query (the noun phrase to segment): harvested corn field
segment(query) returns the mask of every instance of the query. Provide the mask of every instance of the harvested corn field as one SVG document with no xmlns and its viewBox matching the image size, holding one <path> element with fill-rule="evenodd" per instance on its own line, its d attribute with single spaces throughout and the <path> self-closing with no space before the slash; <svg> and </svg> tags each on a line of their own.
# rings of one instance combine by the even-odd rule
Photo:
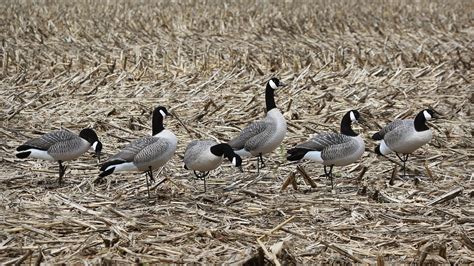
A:
<svg viewBox="0 0 474 266">
<path fill-rule="evenodd" d="M 357 263 L 441 263 L 474 264 L 473 143 L 472 105 L 474 100 L 472 61 L 474 45 L 473 1 L 296 1 L 142 1 L 3 1 L 0 13 L 0 90 L 2 110 L 0 133 L 0 262 L 22 264 L 113 264 L 117 263 L 236 264 L 276 264 Z M 102 162 L 133 140 L 151 134 L 151 112 L 159 105 L 166 106 L 174 116 L 165 120 L 165 127 L 177 134 L 178 146 L 176 153 L 163 169 L 154 172 L 158 182 L 152 185 L 149 199 L 144 174 L 136 172 L 115 173 L 96 183 L 99 166 L 91 151 L 68 163 L 63 184 L 57 185 L 58 166 L 55 162 L 15 158 L 15 149 L 29 139 L 64 127 L 76 133 L 86 127 L 93 127 L 104 144 Z M 276 104 L 286 119 L 289 129 L 281 147 L 266 156 L 266 165 L 257 176 L 255 159 L 244 159 L 243 174 L 227 162 L 209 174 L 206 194 L 201 180 L 195 180 L 192 171 L 183 169 L 183 152 L 192 139 L 215 139 L 225 143 L 249 123 L 265 115 L 264 85 L 272 77 L 277 77 L 289 85 L 276 92 Z M 358 109 L 367 122 L 355 129 L 365 138 L 366 152 L 357 163 L 335 169 L 334 190 L 323 174 L 323 166 L 312 162 L 291 163 L 286 160 L 286 150 L 319 132 L 338 131 L 341 118 L 350 109 Z M 414 152 L 407 164 L 409 177 L 401 178 L 401 164 L 395 156 L 381 157 L 373 153 L 376 143 L 370 136 L 395 118 L 412 118 L 421 110 L 429 107 L 440 113 L 442 118 L 430 122 L 433 140 Z"/>
</svg>

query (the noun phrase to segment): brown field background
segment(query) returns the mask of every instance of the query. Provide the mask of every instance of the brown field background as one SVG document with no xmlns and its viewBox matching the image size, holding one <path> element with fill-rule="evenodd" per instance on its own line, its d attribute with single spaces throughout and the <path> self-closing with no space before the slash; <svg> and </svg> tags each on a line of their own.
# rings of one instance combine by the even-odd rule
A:
<svg viewBox="0 0 474 266">
<path fill-rule="evenodd" d="M 274 264 L 358 263 L 474 263 L 473 144 L 472 105 L 474 101 L 472 61 L 474 44 L 473 1 L 230 1 L 80 1 L 2 1 L 0 12 L 0 90 L 2 111 L 0 133 L 0 263 L 50 263 L 175 263 L 240 264 L 247 262 Z M 95 129 L 104 144 L 104 160 L 130 141 L 151 133 L 151 110 L 163 104 L 177 116 L 164 122 L 177 136 L 180 144 L 175 156 L 156 176 L 171 179 L 152 190 L 153 199 L 147 199 L 145 176 L 139 173 L 112 174 L 105 183 L 93 184 L 99 169 L 90 153 L 68 163 L 64 186 L 57 187 L 57 164 L 32 159 L 20 160 L 14 156 L 14 148 L 28 139 L 61 127 L 77 132 L 88 125 Z M 264 116 L 264 84 L 273 75 L 290 85 L 276 94 L 276 101 L 288 121 L 288 134 L 281 147 L 267 157 L 267 167 L 256 177 L 255 160 L 245 160 L 244 174 L 226 164 L 211 173 L 207 193 L 202 194 L 202 181 L 192 179 L 192 173 L 183 169 L 182 156 L 189 140 L 199 138 L 229 139 L 250 121 Z M 285 160 L 286 149 L 318 132 L 338 130 L 341 116 L 350 109 L 359 109 L 370 125 L 357 128 L 366 139 L 367 151 L 359 163 L 334 169 L 336 186 L 333 193 L 320 165 L 306 162 L 301 164 L 318 187 L 310 189 L 294 165 Z M 372 151 L 376 144 L 369 138 L 379 127 L 396 118 L 413 117 L 420 109 L 431 107 L 444 115 L 432 124 L 434 139 L 416 152 L 409 162 L 409 172 L 420 180 L 395 178 L 392 186 L 389 181 L 400 167 L 394 157 L 378 158 Z M 296 184 L 282 191 L 282 183 L 294 173 Z"/>
</svg>

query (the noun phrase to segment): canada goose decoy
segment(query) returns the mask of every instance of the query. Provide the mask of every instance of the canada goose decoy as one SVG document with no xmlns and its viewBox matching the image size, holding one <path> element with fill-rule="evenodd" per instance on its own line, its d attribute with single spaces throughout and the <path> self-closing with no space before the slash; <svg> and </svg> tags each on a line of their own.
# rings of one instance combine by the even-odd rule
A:
<svg viewBox="0 0 474 266">
<path fill-rule="evenodd" d="M 16 149 L 16 157 L 21 158 L 29 158 L 27 157 L 53 161 L 57 161 L 59 165 L 59 177 L 58 182 L 61 183 L 66 170 L 62 163 L 65 161 L 73 160 L 79 157 L 91 148 L 94 150 L 99 162 L 100 160 L 100 153 L 102 149 L 102 144 L 99 140 L 97 135 L 93 129 L 89 128 L 84 128 L 79 134 L 79 136 L 66 129 L 58 130 L 47 133 L 38 138 L 31 139 Z"/>
<path fill-rule="evenodd" d="M 432 133 L 426 124 L 427 121 L 437 117 L 436 113 L 430 109 L 424 109 L 418 113 L 415 119 L 396 120 L 390 123 L 372 136 L 372 139 L 381 141 L 375 149 L 375 153 L 379 155 L 387 155 L 392 152 L 395 152 L 398 158 L 403 162 L 404 176 L 406 175 L 405 165 L 409 157 L 409 155 L 422 146 L 430 141 L 432 137 Z"/>
<path fill-rule="evenodd" d="M 290 161 L 295 161 L 303 159 L 306 159 L 320 163 L 324 165 L 324 170 L 326 177 L 331 179 L 331 185 L 333 189 L 333 180 L 332 171 L 334 166 L 343 166 L 348 165 L 358 160 L 362 156 L 365 149 L 365 144 L 363 140 L 352 128 L 352 123 L 358 121 L 362 120 L 358 111 L 352 109 L 343 116 L 341 123 L 340 133 L 324 133 L 313 136 L 311 139 L 303 143 L 299 144 L 294 148 L 288 150 L 288 155 L 287 159 Z M 327 171 L 327 166 L 329 166 L 329 171 Z"/>
<path fill-rule="evenodd" d="M 213 140 L 195 140 L 190 142 L 185 151 L 184 156 L 184 169 L 193 170 L 197 179 L 204 179 L 204 192 L 206 192 L 206 178 L 210 171 L 220 166 L 223 160 L 223 157 L 227 158 L 235 167 L 241 168 L 242 158 L 233 151 L 233 150 L 228 144 L 224 143 L 219 144 Z"/>
<path fill-rule="evenodd" d="M 253 122 L 241 131 L 240 134 L 227 143 L 234 149 L 235 153 L 242 157 L 257 156 L 257 174 L 261 168 L 265 167 L 264 161 L 262 155 L 272 152 L 274 150 L 280 145 L 286 134 L 287 128 L 286 122 L 284 117 L 280 111 L 276 106 L 274 98 L 274 91 L 279 88 L 285 86 L 285 85 L 276 78 L 272 78 L 267 82 L 265 91 L 266 109 L 266 116 L 264 119 Z"/>
<path fill-rule="evenodd" d="M 101 166 L 99 177 L 104 177 L 118 171 L 143 171 L 147 173 L 146 180 L 147 183 L 148 197 L 150 197 L 149 186 L 149 179 L 154 183 L 153 170 L 161 167 L 168 162 L 175 152 L 177 145 L 177 137 L 170 131 L 165 129 L 163 125 L 163 121 L 166 116 L 170 115 L 165 107 L 160 106 L 153 110 L 152 119 L 152 136 L 143 137 L 132 142 L 123 148 L 121 151 L 110 158 Z"/>
</svg>

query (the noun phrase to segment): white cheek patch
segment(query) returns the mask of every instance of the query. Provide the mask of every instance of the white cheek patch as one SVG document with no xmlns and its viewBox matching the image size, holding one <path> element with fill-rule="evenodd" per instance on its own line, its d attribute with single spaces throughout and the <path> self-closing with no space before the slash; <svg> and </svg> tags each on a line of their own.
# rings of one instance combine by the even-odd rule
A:
<svg viewBox="0 0 474 266">
<path fill-rule="evenodd" d="M 166 115 L 164 111 L 163 110 L 159 110 L 160 113 L 163 117 L 164 119 L 166 116 Z"/>
<path fill-rule="evenodd" d="M 277 85 L 272 81 L 274 80 L 270 80 L 269 83 L 271 88 L 273 89 L 277 89 Z"/>
<path fill-rule="evenodd" d="M 426 120 L 429 120 L 433 117 L 428 113 L 430 112 L 424 111 L 423 112 L 424 116 Z"/>
<path fill-rule="evenodd" d="M 232 164 L 235 166 L 237 166 L 237 161 L 235 156 L 232 160 Z"/>
<path fill-rule="evenodd" d="M 91 146 L 94 151 L 96 151 L 96 149 L 98 142 L 96 141 L 91 145 L 93 146 Z"/>
<path fill-rule="evenodd" d="M 354 112 L 351 111 L 350 114 L 350 118 L 352 122 L 353 122 L 357 121 L 356 116 L 355 118 Z"/>
</svg>

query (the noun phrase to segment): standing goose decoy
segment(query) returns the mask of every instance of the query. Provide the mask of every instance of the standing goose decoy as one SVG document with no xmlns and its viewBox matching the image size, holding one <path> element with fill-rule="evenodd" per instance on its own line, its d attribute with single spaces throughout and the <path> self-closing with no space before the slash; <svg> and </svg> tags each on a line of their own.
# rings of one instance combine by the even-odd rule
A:
<svg viewBox="0 0 474 266">
<path fill-rule="evenodd" d="M 287 160 L 294 161 L 306 159 L 320 163 L 324 165 L 325 176 L 331 179 L 331 185 L 333 189 L 333 181 L 332 170 L 334 166 L 346 166 L 360 159 L 365 149 L 365 144 L 362 138 L 352 130 L 352 123 L 362 120 L 358 111 L 352 109 L 343 116 L 341 123 L 340 133 L 322 133 L 314 136 L 309 140 L 296 146 L 296 147 L 289 150 Z M 329 166 L 329 171 L 327 171 L 327 166 Z"/>
<path fill-rule="evenodd" d="M 59 165 L 59 177 L 58 181 L 60 184 L 67 168 L 61 164 L 65 161 L 73 160 L 79 157 L 91 148 L 94 150 L 99 162 L 100 160 L 100 153 L 102 149 L 102 144 L 99 140 L 97 135 L 93 129 L 89 128 L 84 128 L 79 134 L 79 136 L 66 129 L 58 130 L 47 133 L 38 138 L 31 139 L 24 144 L 19 146 L 16 150 L 16 157 L 21 158 L 28 158 L 28 157 L 52 161 L 57 161 Z"/>
<path fill-rule="evenodd" d="M 392 152 L 395 152 L 398 158 L 403 162 L 404 177 L 406 174 L 405 164 L 409 157 L 409 154 L 413 153 L 414 151 L 430 141 L 432 137 L 432 133 L 425 122 L 433 118 L 437 118 L 435 112 L 429 109 L 424 109 L 418 113 L 415 119 L 396 120 L 390 123 L 372 136 L 372 139 L 377 140 L 381 140 L 380 144 L 375 149 L 375 153 L 379 155 L 387 155 Z"/>
<path fill-rule="evenodd" d="M 266 109 L 266 116 L 264 119 L 256 121 L 252 123 L 242 130 L 238 136 L 228 142 L 228 143 L 238 155 L 242 157 L 257 156 L 257 173 L 259 173 L 260 168 L 266 167 L 262 155 L 269 153 L 276 149 L 281 143 L 286 135 L 287 127 L 285 119 L 281 112 L 276 106 L 274 98 L 274 91 L 279 88 L 286 86 L 276 78 L 272 78 L 267 82 L 265 91 Z"/>
<path fill-rule="evenodd" d="M 204 179 L 204 193 L 207 189 L 206 184 L 206 178 L 210 171 L 220 166 L 223 160 L 223 157 L 227 158 L 235 167 L 241 168 L 242 158 L 233 151 L 233 150 L 228 144 L 224 143 L 219 144 L 213 140 L 193 140 L 187 147 L 184 154 L 184 168 L 188 170 L 193 170 L 197 179 Z"/>
<path fill-rule="evenodd" d="M 101 166 L 99 177 L 101 178 L 109 175 L 117 171 L 141 171 L 146 172 L 147 176 L 146 178 L 148 194 L 148 197 L 150 197 L 148 177 L 154 183 L 153 170 L 161 167 L 167 163 L 174 154 L 177 146 L 177 137 L 170 131 L 165 129 L 163 125 L 163 121 L 166 116 L 170 115 L 165 107 L 160 106 L 153 110 L 152 119 L 152 136 L 143 137 L 132 142 L 123 148 L 121 151 L 110 158 Z"/>
</svg>

